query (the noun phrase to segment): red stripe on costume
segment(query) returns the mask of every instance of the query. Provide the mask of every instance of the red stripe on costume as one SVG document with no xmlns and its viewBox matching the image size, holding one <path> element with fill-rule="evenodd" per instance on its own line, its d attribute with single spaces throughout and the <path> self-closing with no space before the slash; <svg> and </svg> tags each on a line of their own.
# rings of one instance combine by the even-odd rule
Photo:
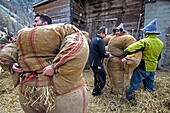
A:
<svg viewBox="0 0 170 113">
<path fill-rule="evenodd" d="M 33 56 L 37 56 L 37 51 L 36 53 L 35 45 L 33 41 L 34 41 L 34 35 L 37 28 L 36 28 L 32 30 L 29 37 L 30 42 L 29 40 L 30 45 L 30 49 L 31 49 L 33 54 L 35 55 Z M 44 68 L 45 66 L 43 63 L 43 62 L 41 58 L 35 58 L 37 63 L 43 71 Z"/>
<path fill-rule="evenodd" d="M 83 37 L 82 35 L 81 37 L 81 35 L 78 31 L 77 34 L 74 39 L 74 41 L 68 48 L 64 53 L 63 52 L 61 56 L 56 62 L 55 60 L 56 64 L 55 62 L 55 68 L 59 67 L 60 66 L 68 61 L 69 61 L 70 58 L 78 53 L 81 49 L 84 43 L 82 42 L 84 42 Z"/>
<path fill-rule="evenodd" d="M 78 29 L 73 25 L 72 24 L 71 29 L 72 29 L 76 32 L 78 32 Z"/>
<path fill-rule="evenodd" d="M 49 75 L 48 80 L 48 85 L 50 86 L 54 85 L 53 82 L 53 77 L 50 77 Z"/>
<path fill-rule="evenodd" d="M 84 87 L 81 87 L 83 100 L 83 109 L 82 113 L 85 113 L 85 108 L 86 110 L 85 106 L 86 108 L 86 103 L 85 92 Z"/>
<path fill-rule="evenodd" d="M 31 71 L 31 69 L 28 64 L 26 60 L 24 50 L 21 43 L 21 34 L 19 34 L 18 39 L 18 44 L 20 48 L 22 56 L 23 63 L 25 64 L 29 71 Z"/>
<path fill-rule="evenodd" d="M 23 81 L 18 83 L 19 84 L 23 84 L 30 81 L 30 80 L 34 79 L 37 75 L 37 74 L 33 72 L 29 74 L 24 78 L 24 80 Z"/>
<path fill-rule="evenodd" d="M 83 87 L 83 85 L 79 85 L 79 86 L 74 87 L 68 90 L 68 92 L 66 92 L 62 94 L 61 94 L 56 91 L 55 92 L 56 96 L 60 96 L 73 91 L 78 89 L 82 87 Z"/>
</svg>

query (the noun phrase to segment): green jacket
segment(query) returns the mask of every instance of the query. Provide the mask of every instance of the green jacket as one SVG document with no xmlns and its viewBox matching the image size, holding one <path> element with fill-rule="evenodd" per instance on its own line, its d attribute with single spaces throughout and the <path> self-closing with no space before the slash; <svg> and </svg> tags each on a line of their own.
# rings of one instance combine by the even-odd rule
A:
<svg viewBox="0 0 170 113">
<path fill-rule="evenodd" d="M 164 45 L 162 41 L 157 38 L 156 34 L 147 34 L 145 38 L 140 40 L 135 43 L 134 43 L 129 46 L 124 50 L 124 54 L 126 55 L 134 53 L 138 51 L 143 51 L 142 59 L 138 67 L 136 67 L 145 71 L 152 72 L 156 71 L 157 66 L 158 62 L 158 61 L 161 57 L 161 55 Z"/>
<path fill-rule="evenodd" d="M 5 44 L 10 43 L 8 36 L 5 36 L 5 35 L 1 38 L 0 39 L 0 44 Z"/>
</svg>

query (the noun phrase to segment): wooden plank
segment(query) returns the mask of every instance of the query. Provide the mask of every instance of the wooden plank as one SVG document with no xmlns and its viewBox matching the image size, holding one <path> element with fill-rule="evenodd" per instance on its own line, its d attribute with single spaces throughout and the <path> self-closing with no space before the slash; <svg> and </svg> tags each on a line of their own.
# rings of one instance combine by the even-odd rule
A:
<svg viewBox="0 0 170 113">
<path fill-rule="evenodd" d="M 87 22 L 87 27 L 91 33 L 96 33 L 92 30 L 96 30 L 96 26 L 95 26 L 92 25 L 93 20 L 101 19 L 114 18 L 118 18 L 117 24 L 120 24 L 120 22 L 123 22 L 125 25 L 127 29 L 127 30 L 136 29 L 137 27 L 139 16 L 140 13 L 142 13 L 143 3 L 141 0 L 101 0 L 103 1 L 97 0 L 90 0 L 87 4 L 86 8 L 87 10 L 86 9 L 87 16 L 86 14 Z M 96 25 L 98 24 L 100 25 L 102 23 L 98 22 L 95 22 Z"/>
<path fill-rule="evenodd" d="M 79 29 L 81 29 L 85 30 L 86 26 L 86 16 L 84 6 L 82 6 L 81 2 L 80 4 L 81 1 L 74 2 L 76 1 L 72 0 L 71 6 L 72 6 L 71 10 L 72 14 L 71 16 L 72 20 L 72 24 L 76 25 Z"/>
<path fill-rule="evenodd" d="M 118 14 L 121 13 L 120 11 L 116 12 L 110 12 L 112 11 L 105 13 L 106 12 L 92 14 L 86 15 L 87 20 L 89 18 L 111 18 L 109 17 L 117 18 Z"/>
<path fill-rule="evenodd" d="M 67 18 L 55 19 L 54 18 L 53 23 L 70 23 L 70 18 L 68 16 Z"/>
<path fill-rule="evenodd" d="M 141 10 L 141 4 L 136 4 L 128 6 L 127 7 L 123 9 L 123 7 L 120 3 L 120 5 L 110 6 L 112 7 L 101 8 L 97 8 L 89 7 L 89 9 L 94 9 L 92 10 L 88 10 L 87 12 L 88 14 L 91 13 L 107 12 L 111 12 L 109 11 L 113 12 L 117 12 L 115 11 L 119 12 L 123 10 L 125 10 L 125 12 L 135 10 Z"/>
<path fill-rule="evenodd" d="M 99 0 L 89 0 L 88 3 L 91 7 L 91 5 L 100 4 L 101 2 L 104 3 L 108 3 L 112 5 L 112 4 L 116 4 L 123 3 L 125 1 L 117 0 L 101 0 L 103 1 Z"/>
<path fill-rule="evenodd" d="M 53 19 L 54 17 L 56 19 L 57 18 L 61 19 L 62 18 L 71 17 L 71 14 L 67 12 L 68 13 L 58 13 L 57 15 L 55 14 L 50 14 L 53 16 L 49 16 Z"/>
<path fill-rule="evenodd" d="M 68 7 L 61 7 L 59 8 L 61 9 L 57 8 L 59 10 L 54 11 L 50 11 L 49 14 L 52 15 L 61 15 L 62 14 L 63 15 L 70 16 L 70 8 Z"/>
<path fill-rule="evenodd" d="M 43 5 L 38 7 L 34 7 L 34 12 L 37 13 L 42 10 L 46 10 L 52 7 L 58 6 L 66 4 L 69 4 L 70 2 L 70 0 L 56 0 L 56 1 L 46 4 Z"/>
<path fill-rule="evenodd" d="M 62 5 L 66 4 L 70 4 L 70 0 L 56 0 L 56 1 L 46 4 L 43 5 L 38 7 L 35 7 L 35 9 L 39 9 L 42 10 L 43 8 L 43 10 L 48 8 Z"/>
<path fill-rule="evenodd" d="M 106 11 L 104 12 L 110 11 L 119 10 L 123 8 L 122 4 L 113 5 L 109 6 L 106 4 L 106 5 L 104 8 L 102 4 L 100 7 L 100 3 L 98 7 L 93 6 L 86 8 L 89 9 L 85 12 L 88 13 L 98 13 L 102 11 Z"/>
<path fill-rule="evenodd" d="M 86 22 L 86 19 L 85 18 L 81 18 L 81 17 L 73 13 L 72 17 L 82 21 L 85 22 Z"/>
<path fill-rule="evenodd" d="M 57 5 L 53 7 L 51 7 L 47 9 L 45 9 L 47 13 L 48 12 L 60 12 L 64 11 L 62 12 L 70 11 L 70 5 L 68 4 L 62 4 L 64 5 L 57 6 Z"/>
<path fill-rule="evenodd" d="M 85 30 L 86 29 L 86 25 L 84 24 L 80 24 L 74 21 L 73 22 L 72 24 L 79 28 L 81 30 Z"/>
<path fill-rule="evenodd" d="M 73 9 L 80 10 L 84 10 L 85 11 L 84 7 L 79 4 L 73 0 L 71 3 L 73 5 Z"/>
<path fill-rule="evenodd" d="M 86 18 L 86 16 L 85 12 L 78 10 L 73 9 L 73 13 L 77 15 L 82 18 Z"/>
</svg>

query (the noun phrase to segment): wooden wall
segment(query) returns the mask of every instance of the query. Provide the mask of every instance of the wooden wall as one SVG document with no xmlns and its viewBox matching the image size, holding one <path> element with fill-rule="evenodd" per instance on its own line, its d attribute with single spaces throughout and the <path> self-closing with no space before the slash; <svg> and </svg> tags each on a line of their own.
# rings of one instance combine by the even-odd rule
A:
<svg viewBox="0 0 170 113">
<path fill-rule="evenodd" d="M 92 38 L 101 26 L 105 26 L 109 28 L 109 32 L 112 33 L 112 29 L 117 26 L 121 23 L 123 23 L 126 30 L 127 30 L 131 35 L 133 30 L 133 36 L 138 39 L 138 34 L 137 30 L 144 27 L 144 20 L 145 18 L 145 24 L 153 18 L 158 18 L 159 22 L 158 32 L 159 30 L 163 33 L 162 34 L 160 39 L 165 43 L 165 48 L 163 56 L 165 58 L 160 62 L 164 62 L 160 65 L 164 64 L 164 66 L 169 68 L 170 70 L 169 55 L 170 57 L 169 52 L 170 44 L 167 42 L 170 41 L 170 33 L 169 29 L 170 29 L 168 22 L 169 22 L 169 0 L 44 0 L 39 3 L 38 3 L 33 6 L 34 8 L 35 13 L 45 13 L 51 16 L 53 20 L 54 23 L 66 22 L 69 23 L 76 25 L 79 29 L 88 31 L 90 34 L 90 38 Z M 166 35 L 167 33 L 167 28 L 168 30 L 168 35 Z M 142 13 L 141 18 L 140 17 L 140 13 L 141 15 Z M 157 13 L 154 12 L 159 12 Z M 138 20 L 141 19 L 140 21 Z"/>
<path fill-rule="evenodd" d="M 84 12 L 86 12 L 84 7 L 85 7 L 83 2 L 80 0 L 71 0 L 71 8 L 72 20 L 72 24 L 76 25 L 79 29 L 84 30 L 85 30 L 86 26 L 86 13 Z"/>
<path fill-rule="evenodd" d="M 145 26 L 150 23 L 153 19 L 157 19 L 157 31 L 161 32 L 161 34 L 159 35 L 157 35 L 159 39 L 163 41 L 164 43 L 164 49 L 162 53 L 162 57 L 159 61 L 159 65 L 157 66 L 170 70 L 170 0 L 150 0 L 150 2 L 147 2 L 145 5 L 145 20 L 144 24 Z"/>
<path fill-rule="evenodd" d="M 55 0 L 51 2 L 47 2 L 50 0 L 44 0 L 44 2 L 40 2 L 34 5 L 34 12 L 37 13 L 43 13 L 48 14 L 51 18 L 52 16 L 53 23 L 70 23 L 76 25 L 79 29 L 84 30 L 85 30 L 86 26 L 86 18 L 85 13 L 84 2 L 81 0 Z"/>
<path fill-rule="evenodd" d="M 53 0 L 55 1 L 44 3 L 42 3 L 38 5 L 38 4 L 36 5 L 35 3 L 34 8 L 34 12 L 37 13 L 43 13 L 48 14 L 51 18 L 52 16 L 53 23 L 71 23 L 71 19 L 70 4 L 70 0 Z"/>
<path fill-rule="evenodd" d="M 92 38 L 94 36 L 97 30 L 101 26 L 105 26 L 109 28 L 109 32 L 111 33 L 113 28 L 121 23 L 124 23 L 125 29 L 129 31 L 132 31 L 132 29 L 136 30 L 138 25 L 138 21 L 141 13 L 144 13 L 144 0 L 89 0 L 87 4 L 86 5 L 86 10 L 87 16 L 86 14 L 87 21 L 87 25 L 86 29 L 90 32 Z M 143 24 L 143 15 L 141 21 L 140 26 L 144 25 Z"/>
<path fill-rule="evenodd" d="M 51 16 L 53 20 L 54 23 L 67 22 L 76 25 L 79 29 L 88 31 L 90 33 L 90 37 L 93 37 L 97 31 L 101 26 L 105 26 L 109 28 L 109 32 L 112 33 L 112 29 L 116 26 L 118 26 L 121 22 L 124 23 L 125 29 L 131 32 L 133 28 L 135 33 L 136 29 L 137 30 L 139 18 L 141 13 L 144 13 L 144 0 L 54 0 L 51 2 L 35 4 L 34 9 L 35 13 L 45 13 Z M 140 26 L 144 25 L 143 24 L 143 17 L 142 15 Z M 52 1 L 50 0 L 43 0 L 46 1 Z"/>
</svg>

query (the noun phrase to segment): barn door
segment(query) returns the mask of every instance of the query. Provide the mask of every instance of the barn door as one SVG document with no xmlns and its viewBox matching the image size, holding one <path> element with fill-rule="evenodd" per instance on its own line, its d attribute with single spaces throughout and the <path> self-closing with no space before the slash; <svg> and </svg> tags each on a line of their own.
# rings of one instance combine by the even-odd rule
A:
<svg viewBox="0 0 170 113">
<path fill-rule="evenodd" d="M 94 36 L 99 28 L 102 26 L 104 26 L 108 28 L 108 33 L 111 34 L 113 29 L 116 25 L 116 22 L 117 18 L 111 18 L 113 19 L 109 19 L 97 20 L 93 20 L 92 25 L 92 31 L 91 35 L 93 35 L 90 37 L 94 37 Z"/>
</svg>

